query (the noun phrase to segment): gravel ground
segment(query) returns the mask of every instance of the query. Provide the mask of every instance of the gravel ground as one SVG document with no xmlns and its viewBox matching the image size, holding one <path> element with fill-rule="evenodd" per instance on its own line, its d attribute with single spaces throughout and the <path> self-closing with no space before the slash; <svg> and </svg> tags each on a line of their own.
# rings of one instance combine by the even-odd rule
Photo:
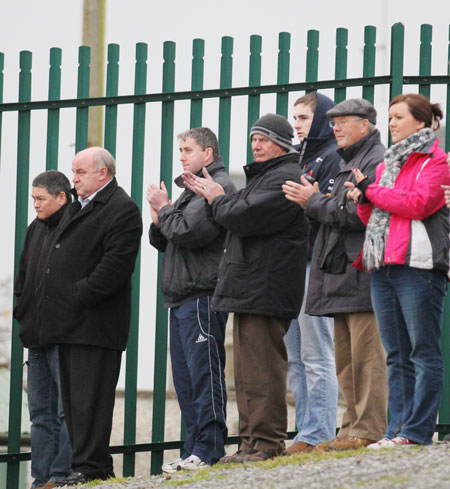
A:
<svg viewBox="0 0 450 489">
<path fill-rule="evenodd" d="M 373 489 L 396 488 L 421 489 L 450 488 L 450 443 L 439 442 L 427 447 L 412 448 L 408 447 L 401 447 L 373 452 L 367 450 L 353 451 L 348 457 L 325 460 L 319 462 L 311 460 L 311 456 L 300 456 L 283 459 L 284 464 L 270 469 L 270 463 L 222 468 L 219 466 L 207 472 L 191 474 L 182 473 L 167 477 L 155 476 L 146 478 L 140 477 L 120 483 L 97 485 L 95 489 L 151 489 L 181 485 L 187 489 L 212 489 L 231 488 L 248 489 L 252 488 L 271 489 L 285 488 L 290 489 L 306 488 L 311 489 L 360 489 L 365 487 Z"/>
</svg>

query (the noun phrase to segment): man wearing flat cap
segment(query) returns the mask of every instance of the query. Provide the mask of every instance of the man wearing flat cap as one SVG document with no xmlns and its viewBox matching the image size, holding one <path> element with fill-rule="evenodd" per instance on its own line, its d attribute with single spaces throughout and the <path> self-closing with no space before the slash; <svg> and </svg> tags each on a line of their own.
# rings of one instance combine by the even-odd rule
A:
<svg viewBox="0 0 450 489">
<path fill-rule="evenodd" d="M 354 202 L 347 200 L 345 182 L 355 182 L 352 169 L 359 169 L 374 182 L 376 166 L 383 160 L 385 149 L 380 140 L 380 134 L 376 127 L 376 109 L 365 99 L 349 99 L 338 104 L 327 112 L 339 147 L 338 152 L 342 158 L 331 196 L 320 193 L 304 177 L 300 183 L 287 181 L 283 188 L 288 200 L 296 202 L 305 209 L 306 215 L 321 223 L 318 232 L 313 253 L 308 293 L 306 300 L 306 313 L 310 315 L 334 317 L 335 331 L 335 351 L 338 380 L 346 403 L 346 409 L 338 436 L 334 439 L 317 446 L 319 450 L 340 450 L 364 447 L 383 436 L 386 427 L 387 399 L 387 379 L 384 352 L 371 302 L 369 273 L 352 267 L 352 262 L 357 258 L 363 246 L 365 229 L 357 214 Z"/>
<path fill-rule="evenodd" d="M 298 163 L 298 154 L 292 146 L 293 129 L 284 117 L 274 114 L 266 114 L 253 124 L 250 133 L 254 162 L 244 167 L 247 179 L 246 187 L 234 194 L 225 195 L 220 185 L 215 184 L 204 170 L 205 178 L 187 176 L 187 183 L 193 191 L 203 194 L 210 204 L 214 220 L 228 231 L 224 246 L 224 254 L 219 267 L 219 280 L 212 299 L 213 309 L 234 312 L 234 364 L 236 395 L 240 421 L 241 448 L 238 452 L 223 458 L 222 462 L 248 462 L 265 460 L 284 453 L 287 427 L 286 385 L 287 355 L 283 338 L 289 327 L 291 319 L 298 317 L 303 296 L 309 228 L 302 208 L 284 197 L 281 186 L 287 180 L 299 181 L 301 169 Z"/>
</svg>

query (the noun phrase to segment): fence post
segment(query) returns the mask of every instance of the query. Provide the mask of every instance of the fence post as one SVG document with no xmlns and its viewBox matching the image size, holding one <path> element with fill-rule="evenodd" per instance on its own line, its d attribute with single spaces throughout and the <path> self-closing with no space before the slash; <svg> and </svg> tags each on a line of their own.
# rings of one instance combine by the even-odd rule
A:
<svg viewBox="0 0 450 489">
<path fill-rule="evenodd" d="M 431 76 L 432 49 L 432 26 L 424 23 L 421 27 L 421 36 L 419 70 L 419 76 Z M 429 98 L 430 96 L 430 83 L 423 83 L 419 85 L 419 93 Z"/>
<path fill-rule="evenodd" d="M 375 76 L 375 66 L 376 50 L 375 46 L 376 40 L 376 28 L 373 26 L 366 26 L 364 36 L 364 51 L 363 78 L 370 78 Z M 374 85 L 363 85 L 362 98 L 367 100 L 373 104 L 374 102 Z"/>
<path fill-rule="evenodd" d="M 404 54 L 404 27 L 402 23 L 397 23 L 392 26 L 391 33 L 391 51 L 390 68 L 392 80 L 390 90 L 390 101 L 397 95 L 402 93 L 403 85 L 403 76 Z"/>
<path fill-rule="evenodd" d="M 343 28 L 338 28 L 336 32 L 336 49 L 335 72 L 335 80 L 345 80 L 347 77 L 347 52 L 348 34 L 348 30 Z M 338 103 L 346 99 L 346 90 L 345 86 L 335 89 L 335 102 Z"/>
<path fill-rule="evenodd" d="M 221 154 L 225 162 L 227 172 L 229 167 L 230 143 L 231 111 L 231 96 L 221 96 L 219 103 L 218 140 Z M 220 89 L 232 88 L 233 48 L 233 38 L 224 36 L 222 39 L 221 54 Z"/>
<path fill-rule="evenodd" d="M 319 31 L 315 30 L 309 30 L 307 34 L 307 48 L 306 67 L 306 71 L 305 82 L 317 82 L 318 78 L 319 44 Z M 304 92 L 309 93 L 315 89 L 309 89 Z"/>
<path fill-rule="evenodd" d="M 132 282 L 130 334 L 127 345 L 125 382 L 124 438 L 124 444 L 136 444 L 137 385 L 138 353 L 139 321 L 140 276 L 141 256 L 140 249 L 136 259 L 135 270 L 132 277 Z M 132 159 L 131 196 L 142 211 L 145 127 L 146 107 L 145 103 L 135 103 L 134 107 L 133 130 Z M 134 94 L 139 95 L 146 93 L 147 73 L 147 55 L 148 51 L 147 44 L 137 43 L 136 50 L 135 83 Z M 123 460 L 123 476 L 134 476 L 135 470 L 135 453 L 125 453 Z"/>
<path fill-rule="evenodd" d="M 205 42 L 201 39 L 194 39 L 193 44 L 192 74 L 191 83 L 191 91 L 199 91 L 203 90 L 204 64 L 204 50 Z M 190 116 L 190 128 L 202 126 L 202 113 L 203 101 L 200 97 L 197 99 L 191 99 Z"/>
<path fill-rule="evenodd" d="M 106 92 L 106 97 L 116 97 L 118 94 L 119 66 L 119 57 L 120 47 L 116 44 L 108 44 L 107 67 Z M 116 154 L 117 126 L 117 104 L 112 105 L 106 105 L 105 114 L 104 146 L 115 158 Z"/>
<path fill-rule="evenodd" d="M 77 98 L 81 99 L 84 98 L 89 98 L 90 68 L 89 64 L 90 62 L 90 48 L 86 46 L 80 46 L 79 51 L 78 86 L 77 89 Z M 88 147 L 88 123 L 89 105 L 77 108 L 76 117 L 76 131 L 75 154 Z"/>
<path fill-rule="evenodd" d="M 255 87 L 261 85 L 261 59 L 262 37 L 258 35 L 252 35 L 250 39 L 250 49 L 249 72 L 249 87 Z M 249 95 L 248 100 L 248 114 L 247 135 L 248 135 L 253 124 L 259 117 L 260 109 L 260 94 Z M 249 163 L 253 161 L 253 157 L 250 140 L 247 138 L 247 162 Z"/>
<path fill-rule="evenodd" d="M 441 327 L 442 334 L 441 337 L 442 348 L 444 359 L 444 387 L 440 404 L 439 415 L 439 423 L 444 424 L 450 424 L 450 391 L 448 388 L 450 381 L 450 294 L 447 293 L 444 305 L 443 319 Z M 450 152 L 450 123 L 448 122 L 450 115 L 450 27 L 449 30 L 449 40 L 447 66 L 447 73 L 449 77 L 449 81 L 447 85 L 447 98 L 445 120 L 447 121 L 445 135 L 445 150 Z M 442 440 L 446 435 L 439 433 L 439 439 Z"/>
<path fill-rule="evenodd" d="M 290 51 L 291 35 L 285 32 L 279 33 L 278 69 L 277 84 L 289 84 L 290 57 Z M 288 107 L 289 95 L 285 90 L 284 93 L 277 93 L 276 100 L 276 113 L 288 117 Z"/>
<path fill-rule="evenodd" d="M 164 307 L 164 298 L 162 294 L 160 277 L 161 273 L 163 254 L 158 252 L 158 277 L 155 348 L 154 382 L 153 399 L 152 442 L 164 441 L 164 432 L 167 370 L 167 360 L 168 316 L 167 311 Z M 173 144 L 174 130 L 174 101 L 164 101 L 162 105 L 161 157 L 160 170 L 160 179 L 165 182 L 170 198 L 172 183 Z M 164 42 L 163 93 L 173 92 L 175 88 L 175 42 Z M 152 451 L 151 462 L 151 474 L 160 473 L 164 454 L 162 450 Z"/>
<path fill-rule="evenodd" d="M 56 170 L 58 166 L 59 129 L 60 109 L 48 109 L 47 136 L 46 170 Z M 49 100 L 60 100 L 61 76 L 61 64 L 62 50 L 58 48 L 51 48 L 50 53 L 49 86 L 48 96 Z"/>
<path fill-rule="evenodd" d="M 15 239 L 14 276 L 17 275 L 20 257 L 22 250 L 26 231 L 28 214 L 28 190 L 30 146 L 30 110 L 20 110 L 18 124 L 16 204 Z M 19 323 L 13 318 L 12 333 L 10 380 L 10 394 L 8 440 L 8 453 L 20 452 L 21 443 L 21 423 L 23 359 L 23 348 L 19 336 Z M 31 78 L 32 56 L 31 52 L 23 51 L 20 54 L 19 102 L 25 103 L 31 101 Z M 8 463 L 7 476 L 7 489 L 17 489 L 19 476 L 20 461 Z"/>
</svg>

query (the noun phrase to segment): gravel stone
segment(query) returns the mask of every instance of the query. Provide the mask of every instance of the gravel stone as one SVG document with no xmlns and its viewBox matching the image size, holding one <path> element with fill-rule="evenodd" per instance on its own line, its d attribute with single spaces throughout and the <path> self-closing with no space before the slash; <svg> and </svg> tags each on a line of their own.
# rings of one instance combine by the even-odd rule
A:
<svg viewBox="0 0 450 489">
<path fill-rule="evenodd" d="M 450 488 L 450 443 L 437 442 L 432 445 L 423 447 L 399 447 L 377 451 L 363 450 L 352 452 L 352 456 L 321 461 L 308 460 L 308 456 L 295 457 L 298 463 L 269 468 L 270 463 L 254 465 L 246 464 L 223 468 L 217 465 L 201 480 L 202 472 L 189 473 L 183 472 L 169 476 L 156 476 L 131 478 L 121 483 L 97 485 L 95 489 L 159 489 L 180 486 L 186 489 L 227 489 L 231 488 L 248 489 L 297 489 L 301 488 L 314 489 L 384 489 L 388 488 L 403 489 L 425 489 L 436 488 L 443 489 Z"/>
</svg>

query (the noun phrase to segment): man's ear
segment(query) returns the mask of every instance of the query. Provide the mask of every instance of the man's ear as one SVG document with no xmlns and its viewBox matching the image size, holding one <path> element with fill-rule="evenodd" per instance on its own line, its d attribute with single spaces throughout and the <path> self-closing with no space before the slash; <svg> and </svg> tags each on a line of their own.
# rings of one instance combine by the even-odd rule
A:
<svg viewBox="0 0 450 489">
<path fill-rule="evenodd" d="M 67 200 L 67 196 L 65 192 L 61 191 L 56 198 L 57 198 L 58 203 L 62 206 L 62 205 L 66 204 Z"/>
<path fill-rule="evenodd" d="M 205 155 L 205 161 L 213 160 L 213 149 L 211 147 L 207 147 L 204 151 Z"/>
</svg>

